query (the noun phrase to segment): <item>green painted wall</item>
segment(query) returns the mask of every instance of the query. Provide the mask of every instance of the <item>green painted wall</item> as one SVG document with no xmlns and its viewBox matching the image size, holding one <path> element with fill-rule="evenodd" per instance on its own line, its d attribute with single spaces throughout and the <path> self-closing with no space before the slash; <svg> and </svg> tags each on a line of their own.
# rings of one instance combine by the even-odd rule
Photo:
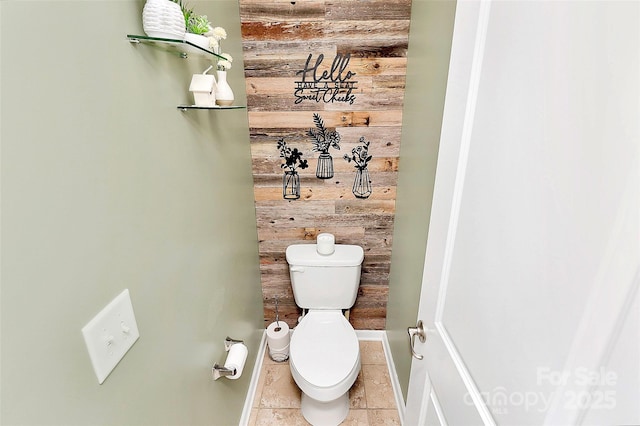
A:
<svg viewBox="0 0 640 426">
<path fill-rule="evenodd" d="M 405 399 L 408 386 L 411 358 L 406 328 L 415 325 L 419 301 L 438 150 L 453 28 L 455 1 L 413 0 L 412 6 L 408 64 L 404 110 L 395 223 L 392 254 L 387 322 L 387 333 L 395 366 Z"/>
<path fill-rule="evenodd" d="M 193 72 L 201 72 L 210 61 L 188 61 L 147 46 L 129 44 L 126 33 L 142 33 L 141 12 L 145 1 L 0 1 L 1 81 L 1 190 L 2 200 L 1 277 L 1 424 L 118 425 L 237 425 L 248 387 L 263 325 L 255 219 L 246 110 L 180 113 L 175 105 L 192 101 L 187 90 Z M 124 288 L 130 289 L 141 337 L 103 385 L 97 385 L 80 329 Z M 227 29 L 229 36 L 223 47 L 236 58 L 229 77 L 239 103 L 245 102 L 237 1 L 191 1 L 191 5 Z M 223 341 L 226 335 L 247 340 L 250 354 L 242 379 L 212 381 L 211 364 L 225 360 Z"/>
</svg>

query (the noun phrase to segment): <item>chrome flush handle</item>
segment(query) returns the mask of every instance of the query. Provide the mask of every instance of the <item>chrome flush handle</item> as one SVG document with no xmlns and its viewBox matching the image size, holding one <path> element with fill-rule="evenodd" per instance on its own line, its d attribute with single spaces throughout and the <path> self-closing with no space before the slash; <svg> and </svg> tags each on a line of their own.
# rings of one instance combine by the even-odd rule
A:
<svg viewBox="0 0 640 426">
<path fill-rule="evenodd" d="M 424 329 L 422 320 L 418 320 L 416 327 L 408 327 L 407 331 L 410 338 L 410 344 L 411 352 L 413 357 L 419 360 L 423 360 L 423 355 L 416 352 L 414 348 L 415 342 L 415 338 L 417 335 L 421 343 L 424 343 L 426 340 L 426 334 Z"/>
</svg>

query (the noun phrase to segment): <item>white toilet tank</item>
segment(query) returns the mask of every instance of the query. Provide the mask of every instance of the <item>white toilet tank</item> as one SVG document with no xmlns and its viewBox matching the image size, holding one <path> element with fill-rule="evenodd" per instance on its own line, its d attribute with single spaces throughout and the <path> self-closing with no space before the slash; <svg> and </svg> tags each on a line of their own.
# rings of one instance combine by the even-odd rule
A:
<svg viewBox="0 0 640 426">
<path fill-rule="evenodd" d="M 318 253 L 317 244 L 298 244 L 288 246 L 286 250 L 286 257 L 289 267 L 291 282 L 296 304 L 300 307 L 306 309 L 350 309 L 355 302 L 360 281 L 361 266 L 364 258 L 364 252 L 361 246 L 336 244 L 334 253 L 327 255 Z"/>
</svg>

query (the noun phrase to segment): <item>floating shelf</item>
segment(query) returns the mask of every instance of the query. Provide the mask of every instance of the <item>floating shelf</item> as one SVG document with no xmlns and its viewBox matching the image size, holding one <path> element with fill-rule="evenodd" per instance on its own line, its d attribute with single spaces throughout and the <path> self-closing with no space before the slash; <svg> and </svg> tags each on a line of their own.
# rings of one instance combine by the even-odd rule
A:
<svg viewBox="0 0 640 426">
<path fill-rule="evenodd" d="M 222 110 L 239 109 L 243 109 L 247 107 L 245 106 L 236 105 L 226 106 L 218 106 L 210 107 L 190 105 L 180 105 L 176 107 L 182 111 L 193 110 Z"/>
<path fill-rule="evenodd" d="M 185 40 L 134 35 L 128 34 L 127 37 L 131 43 L 142 43 L 152 45 L 160 48 L 171 53 L 178 53 L 180 57 L 187 58 L 189 54 L 194 54 L 201 57 L 212 56 L 219 59 L 226 60 L 226 58 L 211 51 L 202 48 Z M 188 110 L 223 110 L 242 109 L 247 107 L 238 105 L 224 106 L 219 106 L 207 107 L 192 105 L 178 105 L 176 108 L 184 112 Z"/>
<path fill-rule="evenodd" d="M 178 53 L 180 57 L 187 58 L 189 54 L 193 54 L 197 56 L 212 56 L 222 60 L 227 59 L 222 56 L 217 54 L 212 51 L 205 49 L 187 41 L 178 39 L 162 38 L 128 34 L 127 37 L 131 43 L 143 43 L 153 45 L 169 52 Z"/>
</svg>

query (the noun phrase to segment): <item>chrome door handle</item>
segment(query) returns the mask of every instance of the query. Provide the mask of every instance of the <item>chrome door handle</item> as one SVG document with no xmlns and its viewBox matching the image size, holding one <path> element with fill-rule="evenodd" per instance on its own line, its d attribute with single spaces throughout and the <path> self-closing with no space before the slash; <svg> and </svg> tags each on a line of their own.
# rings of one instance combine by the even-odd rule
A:
<svg viewBox="0 0 640 426">
<path fill-rule="evenodd" d="M 418 320 L 416 327 L 408 327 L 407 331 L 410 338 L 410 344 L 411 352 L 413 357 L 419 360 L 423 360 L 423 355 L 416 352 L 414 348 L 415 342 L 415 338 L 417 335 L 421 343 L 424 343 L 426 340 L 426 336 L 422 320 Z"/>
</svg>

